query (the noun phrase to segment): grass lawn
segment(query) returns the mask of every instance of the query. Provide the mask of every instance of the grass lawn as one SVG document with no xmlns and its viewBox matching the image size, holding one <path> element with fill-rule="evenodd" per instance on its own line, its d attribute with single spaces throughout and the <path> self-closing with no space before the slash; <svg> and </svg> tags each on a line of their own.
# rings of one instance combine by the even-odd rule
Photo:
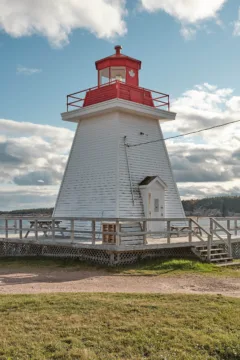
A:
<svg viewBox="0 0 240 360">
<path fill-rule="evenodd" d="M 107 271 L 114 274 L 119 274 L 145 276 L 155 276 L 160 275 L 162 276 L 188 274 L 196 274 L 215 276 L 219 276 L 240 277 L 240 268 L 239 264 L 234 267 L 219 267 L 213 264 L 203 263 L 198 261 L 192 260 L 175 259 L 169 260 L 161 260 L 159 259 L 142 261 L 138 263 L 129 266 L 115 267 L 112 268 L 98 265 L 93 265 L 77 260 L 65 259 L 35 258 L 31 257 L 27 258 L 19 258 L 13 257 L 11 258 L 4 258 L 0 259 L 0 268 L 4 269 L 39 268 L 60 269 L 64 268 L 68 271 L 75 270 L 95 270 L 99 269 Z"/>
<path fill-rule="evenodd" d="M 0 296 L 0 360 L 14 360 L 75 359 L 90 360 L 101 359 L 106 360 L 119 359 L 184 360 L 192 359 L 197 360 L 240 360 L 240 299 L 228 298 L 220 296 L 159 295 L 103 294 L 72 294 L 38 295 L 8 295 Z"/>
</svg>

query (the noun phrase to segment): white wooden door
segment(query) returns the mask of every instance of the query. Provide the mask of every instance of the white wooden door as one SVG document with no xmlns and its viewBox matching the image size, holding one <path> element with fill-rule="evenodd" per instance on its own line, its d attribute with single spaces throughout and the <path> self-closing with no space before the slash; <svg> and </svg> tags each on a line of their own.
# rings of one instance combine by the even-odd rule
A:
<svg viewBox="0 0 240 360">
<path fill-rule="evenodd" d="M 159 188 L 158 190 L 154 189 L 150 190 L 148 194 L 148 201 L 149 217 L 152 218 L 164 218 L 165 216 L 165 204 L 164 193 L 164 189 Z M 165 225 L 164 222 L 159 221 L 153 221 L 149 223 L 149 230 L 152 231 L 159 231 L 164 230 Z"/>
</svg>

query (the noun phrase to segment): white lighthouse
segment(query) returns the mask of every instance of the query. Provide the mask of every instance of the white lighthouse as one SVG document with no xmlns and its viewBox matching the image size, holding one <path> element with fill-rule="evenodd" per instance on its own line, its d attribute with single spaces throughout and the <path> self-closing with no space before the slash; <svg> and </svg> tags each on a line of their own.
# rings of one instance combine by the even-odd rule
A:
<svg viewBox="0 0 240 360">
<path fill-rule="evenodd" d="M 122 54 L 120 46 L 115 46 L 115 54 L 95 62 L 98 75 L 98 85 L 93 88 L 68 95 L 68 111 L 62 114 L 63 121 L 76 122 L 77 128 L 54 210 L 54 217 L 76 217 L 149 218 L 181 218 L 185 217 L 178 191 L 173 175 L 166 147 L 164 141 L 155 141 L 163 138 L 160 123 L 175 120 L 176 114 L 169 110 L 169 96 L 165 94 L 146 89 L 139 86 L 139 71 L 141 67 L 140 61 Z M 155 231 L 156 222 L 149 222 L 150 230 Z"/>
</svg>

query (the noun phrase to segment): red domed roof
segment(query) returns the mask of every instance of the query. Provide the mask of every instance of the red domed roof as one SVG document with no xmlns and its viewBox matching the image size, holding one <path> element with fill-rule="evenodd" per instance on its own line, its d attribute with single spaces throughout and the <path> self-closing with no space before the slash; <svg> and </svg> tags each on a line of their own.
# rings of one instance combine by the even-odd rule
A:
<svg viewBox="0 0 240 360">
<path fill-rule="evenodd" d="M 127 66 L 127 65 L 135 69 L 140 70 L 141 68 L 141 61 L 128 56 L 121 53 L 122 46 L 118 45 L 114 47 L 116 51 L 115 54 L 109 56 L 99 60 L 95 62 L 96 67 L 97 71 L 110 66 Z"/>
</svg>

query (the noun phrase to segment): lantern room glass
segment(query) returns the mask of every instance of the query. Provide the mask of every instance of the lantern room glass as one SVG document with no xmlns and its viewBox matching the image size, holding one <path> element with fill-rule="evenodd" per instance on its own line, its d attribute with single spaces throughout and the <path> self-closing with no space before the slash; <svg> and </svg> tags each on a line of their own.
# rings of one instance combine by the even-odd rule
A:
<svg viewBox="0 0 240 360">
<path fill-rule="evenodd" d="M 101 85 L 108 84 L 110 80 L 110 68 L 106 68 L 99 71 L 99 85 Z"/>
<path fill-rule="evenodd" d="M 110 70 L 111 81 L 117 80 L 122 82 L 126 82 L 126 68 L 124 67 L 111 67 Z"/>
<path fill-rule="evenodd" d="M 109 67 L 99 71 L 99 85 L 102 85 L 107 84 L 112 81 L 116 81 L 117 80 L 125 83 L 126 81 L 126 68 L 124 67 Z"/>
</svg>

